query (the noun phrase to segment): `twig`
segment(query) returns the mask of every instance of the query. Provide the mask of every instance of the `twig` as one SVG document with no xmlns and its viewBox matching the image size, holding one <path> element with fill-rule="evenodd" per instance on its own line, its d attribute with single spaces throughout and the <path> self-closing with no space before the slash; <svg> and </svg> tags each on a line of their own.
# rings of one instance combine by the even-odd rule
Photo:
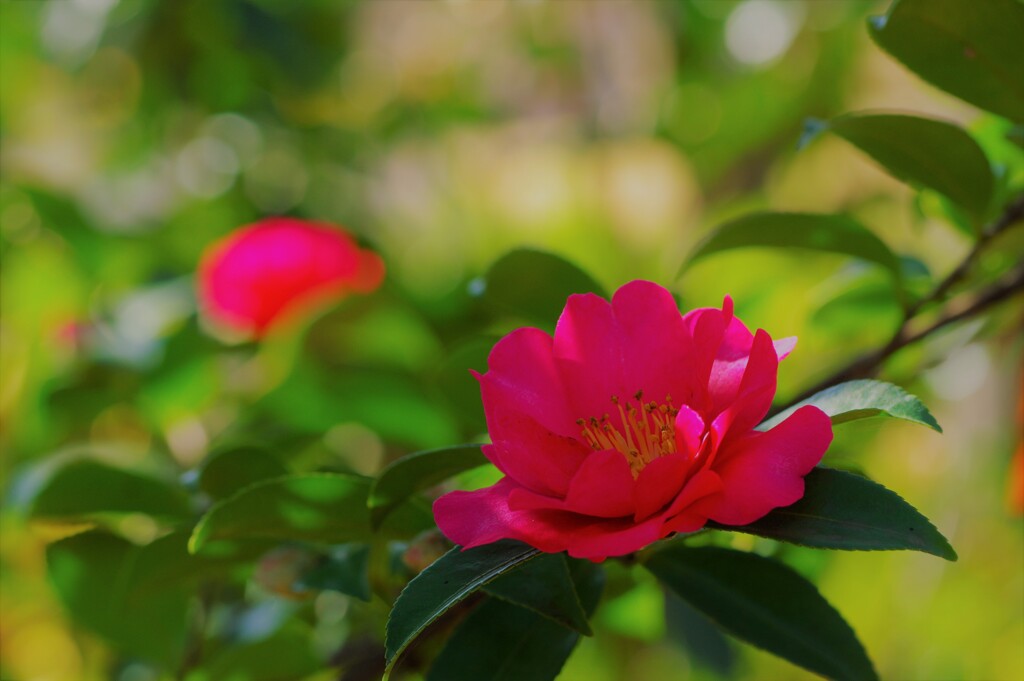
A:
<svg viewBox="0 0 1024 681">
<path fill-rule="evenodd" d="M 907 322 L 927 305 L 940 300 L 969 273 L 979 255 L 989 244 L 993 239 L 1018 221 L 1024 218 L 1024 194 L 1011 201 L 1000 216 L 984 230 L 971 250 L 960 264 L 929 294 L 914 304 L 906 311 L 904 318 Z"/>
<path fill-rule="evenodd" d="M 886 360 L 900 349 L 920 341 L 948 325 L 975 315 L 1016 293 L 1024 292 L 1024 266 L 1018 268 L 998 283 L 988 288 L 967 304 L 954 311 L 948 310 L 936 321 L 920 330 L 913 332 L 912 327 L 920 311 L 926 306 L 944 299 L 950 290 L 966 277 L 981 251 L 998 235 L 1024 218 L 1024 194 L 1011 202 L 997 220 L 984 230 L 978 241 L 964 259 L 934 290 L 908 309 L 898 330 L 886 345 L 859 358 L 796 396 L 786 405 L 771 412 L 776 413 L 838 383 L 873 376 Z"/>
</svg>

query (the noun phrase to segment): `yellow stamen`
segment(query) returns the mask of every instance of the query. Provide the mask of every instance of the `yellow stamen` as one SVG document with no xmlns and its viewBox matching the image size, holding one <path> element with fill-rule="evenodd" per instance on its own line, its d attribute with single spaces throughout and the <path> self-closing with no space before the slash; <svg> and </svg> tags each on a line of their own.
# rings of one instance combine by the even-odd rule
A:
<svg viewBox="0 0 1024 681">
<path fill-rule="evenodd" d="M 679 410 L 674 407 L 670 394 L 666 396 L 665 403 L 643 402 L 643 391 L 637 391 L 634 395 L 637 407 L 631 402 L 622 403 L 617 396 L 612 396 L 611 401 L 617 407 L 620 419 L 618 428 L 611 421 L 608 413 L 601 418 L 578 419 L 576 423 L 581 427 L 581 435 L 588 445 L 595 450 L 615 449 L 625 455 L 634 479 L 644 467 L 656 458 L 676 452 L 674 422 Z"/>
</svg>

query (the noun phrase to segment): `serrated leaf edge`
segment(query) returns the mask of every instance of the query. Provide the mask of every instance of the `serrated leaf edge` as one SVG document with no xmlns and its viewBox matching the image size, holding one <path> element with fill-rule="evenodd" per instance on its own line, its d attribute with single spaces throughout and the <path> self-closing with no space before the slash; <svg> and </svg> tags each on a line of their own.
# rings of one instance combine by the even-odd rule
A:
<svg viewBox="0 0 1024 681">
<path fill-rule="evenodd" d="M 570 630 L 584 635 L 589 637 L 593 635 L 593 631 L 589 624 L 588 618 L 580 598 L 564 555 L 560 563 L 571 587 L 573 601 L 583 615 L 583 621 L 587 627 L 585 631 L 573 627 L 566 622 L 562 621 L 539 609 L 518 601 L 513 600 L 492 592 L 486 589 L 486 585 L 482 588 L 487 592 L 489 596 L 496 599 L 531 611 Z"/>
<path fill-rule="evenodd" d="M 463 593 L 454 594 L 443 602 L 440 610 L 437 616 L 431 618 L 417 627 L 403 644 L 398 647 L 390 657 L 386 657 L 386 664 L 384 680 L 388 679 L 390 672 L 402 654 L 408 647 L 427 627 L 438 619 L 455 605 L 508 570 L 523 564 L 541 554 L 538 549 L 524 547 L 524 553 L 509 559 L 495 566 L 484 573 L 485 577 L 472 589 Z M 385 650 L 387 646 L 387 640 L 391 630 L 392 617 L 401 599 L 430 568 L 428 568 L 412 579 L 402 590 L 397 597 L 389 615 L 385 630 Z M 444 555 L 446 556 L 456 551 L 464 551 L 462 547 L 457 546 Z"/>
<path fill-rule="evenodd" d="M 816 586 L 797 571 L 783 562 L 752 553 L 717 547 L 700 547 L 704 548 L 712 548 L 746 554 L 775 564 L 787 570 L 807 583 L 817 594 L 825 605 L 837 616 L 839 620 L 853 636 L 855 644 L 868 662 L 875 674 L 874 679 L 878 679 L 877 672 L 874 668 L 874 663 L 853 627 L 831 603 L 821 593 Z M 716 618 L 677 592 L 659 578 L 658 581 L 703 614 L 720 628 L 727 635 L 768 653 L 773 656 L 782 658 L 772 651 L 754 642 L 735 635 Z M 796 667 L 807 668 L 792 661 L 785 660 Z M 759 605 L 757 610 L 764 610 Z M 800 635 L 795 638 L 802 638 Z"/>
</svg>

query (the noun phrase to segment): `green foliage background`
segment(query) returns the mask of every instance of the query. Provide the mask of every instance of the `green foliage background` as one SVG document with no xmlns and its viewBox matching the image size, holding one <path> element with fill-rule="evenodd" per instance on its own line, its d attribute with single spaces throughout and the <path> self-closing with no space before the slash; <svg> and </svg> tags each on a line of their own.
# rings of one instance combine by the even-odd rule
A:
<svg viewBox="0 0 1024 681">
<path fill-rule="evenodd" d="M 902 318 L 885 269 L 833 254 L 747 248 L 708 255 L 676 276 L 684 259 L 713 227 L 756 211 L 844 212 L 868 226 L 894 251 L 916 259 L 898 268 L 910 289 L 927 290 L 963 259 L 985 206 L 955 177 L 951 191 L 967 192 L 959 208 L 935 190 L 918 191 L 891 177 L 863 152 L 864 120 L 846 119 L 797 149 L 806 121 L 865 111 L 913 113 L 962 124 L 996 167 L 996 199 L 1024 186 L 1024 152 L 1006 137 L 1011 125 L 922 82 L 871 42 L 864 20 L 887 9 L 876 2 L 501 2 L 207 0 L 0 1 L 0 257 L 0 412 L 4 497 L 0 567 L 3 678 L 27 679 L 331 679 L 342 646 L 352 659 L 382 633 L 385 610 L 328 590 L 298 602 L 270 592 L 251 566 L 271 545 L 242 547 L 248 556 L 211 555 L 182 567 L 187 532 L 167 530 L 195 513 L 182 489 L 216 500 L 281 471 L 377 474 L 390 460 L 417 450 L 480 440 L 485 430 L 470 367 L 481 369 L 493 339 L 523 323 L 551 328 L 558 310 L 541 292 L 532 298 L 514 261 L 502 261 L 481 295 L 480 277 L 510 248 L 530 247 L 561 255 L 594 277 L 562 285 L 610 290 L 637 277 L 672 287 L 685 309 L 734 299 L 740 318 L 777 336 L 801 336 L 780 374 L 780 403 L 890 337 Z M 826 464 L 868 472 L 926 513 L 959 551 L 958 564 L 919 553 L 817 553 L 736 534 L 728 545 L 776 556 L 812 579 L 854 627 L 884 678 L 1022 678 L 1024 669 L 1024 538 L 1007 501 L 1009 461 L 1020 430 L 1022 323 L 1019 298 L 988 316 L 949 329 L 894 356 L 882 375 L 926 400 L 946 434 L 875 419 L 841 425 Z M 286 336 L 255 347 L 214 338 L 196 316 L 191 277 L 204 246 L 240 225 L 279 213 L 340 223 L 385 256 L 388 282 L 372 297 L 344 302 Z M 769 678 L 807 674 L 758 650 L 717 639 L 642 571 L 610 565 L 605 597 L 560 679 Z M 1017 228 L 990 245 L 967 284 L 992 281 L 1023 259 L 1024 237 Z M 147 578 L 126 595 L 106 588 L 126 555 Z M 109 535 L 71 535 L 84 528 L 58 505 L 70 499 Z M 48 500 L 34 493 L 66 464 L 72 490 Z M 90 498 L 90 489 L 123 489 L 124 508 Z M 142 495 L 138 477 L 164 483 Z M 350 502 L 345 482 L 334 511 Z M 197 649 L 192 630 L 211 634 Z"/>
</svg>

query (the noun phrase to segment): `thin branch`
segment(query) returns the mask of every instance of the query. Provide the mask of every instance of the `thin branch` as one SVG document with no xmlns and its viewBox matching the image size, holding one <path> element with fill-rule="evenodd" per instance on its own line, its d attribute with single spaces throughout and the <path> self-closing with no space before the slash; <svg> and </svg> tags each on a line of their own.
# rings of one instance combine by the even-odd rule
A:
<svg viewBox="0 0 1024 681">
<path fill-rule="evenodd" d="M 887 359 L 901 349 L 924 339 L 946 326 L 973 316 L 1006 299 L 1017 293 L 1024 292 L 1024 266 L 1019 267 L 997 284 L 990 287 L 956 310 L 947 310 L 937 321 L 918 331 L 912 331 L 912 326 L 920 311 L 929 304 L 943 300 L 951 289 L 967 276 L 981 251 L 998 235 L 1024 218 L 1024 194 L 1011 201 L 999 218 L 984 230 L 978 241 L 964 259 L 933 291 L 907 310 L 903 323 L 887 344 L 878 349 L 860 357 L 795 397 L 786 405 L 771 413 L 776 413 L 838 383 L 874 375 Z"/>
<path fill-rule="evenodd" d="M 1009 298 L 1015 294 L 1024 292 L 1024 265 L 1005 278 L 998 284 L 991 287 L 975 298 L 972 303 L 954 312 L 949 312 L 927 327 L 902 339 L 896 349 L 915 343 L 929 336 L 940 329 L 948 325 L 976 315 L 993 305 Z"/>
<path fill-rule="evenodd" d="M 990 243 L 993 239 L 1011 226 L 1024 218 L 1024 193 L 1010 203 L 999 217 L 984 230 L 971 250 L 960 264 L 929 294 L 910 307 L 905 314 L 905 320 L 910 320 L 922 309 L 931 303 L 942 300 L 951 289 L 965 278 L 972 268 L 979 255 Z"/>
</svg>

